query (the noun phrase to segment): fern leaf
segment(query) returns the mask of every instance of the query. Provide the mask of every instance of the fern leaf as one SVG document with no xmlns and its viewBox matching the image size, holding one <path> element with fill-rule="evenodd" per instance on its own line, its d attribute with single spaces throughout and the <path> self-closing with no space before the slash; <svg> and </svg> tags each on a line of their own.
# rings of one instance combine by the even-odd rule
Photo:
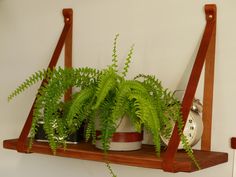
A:
<svg viewBox="0 0 236 177">
<path fill-rule="evenodd" d="M 95 117 L 93 114 L 90 118 L 89 116 L 87 127 L 86 126 L 85 138 L 86 142 L 89 141 L 90 137 L 92 137 L 92 143 L 95 144 L 96 138 L 95 122 Z"/>
<path fill-rule="evenodd" d="M 74 118 L 78 116 L 76 115 L 82 112 L 83 112 L 83 108 L 87 103 L 88 105 L 88 100 L 91 100 L 93 96 L 94 88 L 92 87 L 93 88 L 88 88 L 81 91 L 74 99 L 73 103 L 71 105 L 67 115 L 66 118 L 67 123 L 69 127 L 72 127 L 74 122 L 73 121 Z M 81 124 L 83 120 L 80 120 Z M 82 118 L 85 119 L 85 118 L 86 117 Z"/>
<path fill-rule="evenodd" d="M 117 72 L 118 63 L 117 65 L 118 62 L 117 57 L 117 42 L 119 35 L 120 34 L 116 34 L 114 40 L 113 45 L 113 49 L 112 53 L 113 51 L 112 56 L 112 68 Z"/>
<path fill-rule="evenodd" d="M 128 109 L 129 105 L 128 106 L 129 102 L 128 97 L 130 93 L 130 92 L 135 91 L 141 93 L 139 94 L 146 92 L 146 88 L 138 81 L 130 80 L 125 80 L 120 83 L 118 88 L 117 91 L 115 99 L 115 104 L 113 107 L 112 114 L 112 118 L 115 120 L 123 116 Z"/>
<path fill-rule="evenodd" d="M 41 80 L 45 79 L 45 78 L 47 75 L 48 70 L 44 70 L 36 72 L 33 74 L 27 79 L 19 86 L 8 96 L 8 101 L 10 101 L 15 97 L 27 89 L 34 84 Z"/>
<path fill-rule="evenodd" d="M 109 92 L 117 86 L 117 78 L 120 78 L 116 74 L 113 69 L 108 69 L 110 70 L 105 71 L 105 73 L 100 76 L 97 89 L 96 92 L 96 99 L 97 97 L 96 103 L 93 107 L 92 109 L 98 109 L 98 108 L 104 99 L 105 99 Z"/>
<path fill-rule="evenodd" d="M 136 114 L 141 120 L 144 124 L 145 127 L 149 130 L 150 130 L 153 136 L 153 140 L 154 142 L 157 155 L 160 156 L 160 121 L 159 121 L 157 112 L 155 107 L 153 107 L 154 103 L 153 105 L 152 101 L 150 97 L 142 97 L 144 96 L 137 93 L 132 93 L 129 95 L 129 99 L 131 100 L 135 99 Z"/>
<path fill-rule="evenodd" d="M 125 65 L 123 69 L 122 76 L 125 77 L 126 77 L 126 76 L 128 72 L 129 66 L 131 62 L 132 54 L 133 56 L 134 45 L 132 45 L 129 51 L 127 58 L 126 57 L 125 62 L 126 60 Z"/>
</svg>

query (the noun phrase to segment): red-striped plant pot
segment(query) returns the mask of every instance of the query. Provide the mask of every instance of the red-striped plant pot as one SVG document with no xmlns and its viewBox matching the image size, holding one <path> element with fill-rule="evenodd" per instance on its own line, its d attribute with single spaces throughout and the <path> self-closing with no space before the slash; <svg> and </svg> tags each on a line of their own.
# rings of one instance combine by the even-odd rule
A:
<svg viewBox="0 0 236 177">
<path fill-rule="evenodd" d="M 108 150 L 119 151 L 129 151 L 141 149 L 141 146 L 143 138 L 143 133 L 140 133 L 136 132 L 134 127 L 129 117 L 125 116 L 124 117 L 120 119 L 117 123 L 117 128 L 115 133 L 113 134 L 110 145 L 110 149 Z M 101 140 L 99 140 L 99 135 L 101 135 L 101 133 L 99 125 L 99 121 L 97 121 L 96 124 L 96 138 L 97 136 L 96 144 L 95 144 L 97 148 L 102 149 L 103 149 L 102 146 Z"/>
</svg>

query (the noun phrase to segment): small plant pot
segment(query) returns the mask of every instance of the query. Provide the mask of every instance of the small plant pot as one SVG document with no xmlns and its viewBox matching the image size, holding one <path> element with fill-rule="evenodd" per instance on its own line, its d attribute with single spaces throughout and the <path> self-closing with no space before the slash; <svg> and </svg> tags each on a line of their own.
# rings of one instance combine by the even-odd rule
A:
<svg viewBox="0 0 236 177">
<path fill-rule="evenodd" d="M 76 144 L 81 141 L 84 140 L 84 127 L 81 128 L 77 131 L 76 132 L 71 134 L 68 138 L 66 142 L 66 143 L 71 144 Z M 35 136 L 35 140 L 41 142 L 48 142 L 48 140 L 45 132 L 43 128 L 44 123 L 42 120 L 38 122 L 39 128 L 38 126 L 38 130 Z"/>
<path fill-rule="evenodd" d="M 125 115 L 122 119 L 121 118 L 117 124 L 117 128 L 116 131 L 113 135 L 110 143 L 110 147 L 109 150 L 118 151 L 129 151 L 141 149 L 142 142 L 143 138 L 143 133 L 140 133 L 136 132 L 134 127 L 131 122 L 130 118 L 126 116 Z M 103 149 L 101 140 L 99 140 L 99 135 L 101 135 L 101 131 L 99 129 L 99 123 L 100 122 L 96 121 L 96 142 L 95 146 L 100 149 Z"/>
</svg>

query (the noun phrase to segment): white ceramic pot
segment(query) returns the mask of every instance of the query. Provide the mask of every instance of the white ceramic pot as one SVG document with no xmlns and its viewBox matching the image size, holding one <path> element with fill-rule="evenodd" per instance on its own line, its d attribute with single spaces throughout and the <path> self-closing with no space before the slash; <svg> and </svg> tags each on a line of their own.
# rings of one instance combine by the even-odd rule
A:
<svg viewBox="0 0 236 177">
<path fill-rule="evenodd" d="M 117 122 L 117 126 L 118 126 L 115 133 L 114 132 L 110 145 L 110 149 L 108 150 L 119 151 L 129 151 L 141 149 L 141 146 L 143 137 L 142 133 L 140 133 L 136 132 L 134 127 L 129 117 L 125 116 Z M 96 133 L 98 137 L 101 133 L 99 129 L 100 129 L 99 123 L 99 119 L 98 118 L 95 125 L 96 127 Z M 102 149 L 102 145 L 101 141 L 97 139 L 95 144 L 97 148 Z"/>
</svg>

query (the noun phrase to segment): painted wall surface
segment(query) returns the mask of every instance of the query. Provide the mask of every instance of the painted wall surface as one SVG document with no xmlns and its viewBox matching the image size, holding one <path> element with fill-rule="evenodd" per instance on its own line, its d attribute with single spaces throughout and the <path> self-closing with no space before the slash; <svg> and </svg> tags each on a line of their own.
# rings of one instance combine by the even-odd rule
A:
<svg viewBox="0 0 236 177">
<path fill-rule="evenodd" d="M 236 73 L 235 69 L 236 63 L 236 25 L 235 21 L 236 15 L 236 0 L 213 1 L 201 0 L 196 1 L 184 0 L 82 0 L 39 0 L 0 0 L 0 121 L 0 176 L 9 177 L 47 177 L 52 176 L 63 177 L 67 176 L 74 177 L 99 177 L 110 176 L 104 164 L 99 162 L 49 156 L 37 154 L 26 155 L 2 148 L 2 140 L 18 137 L 35 96 L 38 85 L 25 92 L 8 104 L 7 95 L 28 76 L 35 71 L 46 67 L 54 49 L 63 26 L 63 19 L 61 13 L 62 8 L 71 7 L 74 11 L 73 62 L 75 67 L 84 66 L 102 68 L 111 63 L 112 45 L 113 39 L 116 33 L 120 33 L 119 44 L 119 54 L 121 67 L 130 46 L 135 42 L 135 52 L 128 77 L 141 73 L 155 74 L 162 82 L 164 86 L 173 90 L 177 88 L 184 88 L 184 82 L 188 77 L 187 67 L 195 57 L 205 24 L 205 16 L 203 8 L 205 3 L 216 3 L 218 7 L 217 44 L 215 74 L 215 83 L 212 140 L 212 150 L 229 152 L 229 162 L 224 164 L 190 174 L 183 173 L 171 174 L 160 170 L 131 167 L 120 165 L 111 165 L 119 177 L 128 177 L 132 176 L 141 177 L 154 177 L 158 176 L 167 177 L 171 176 L 182 177 L 198 177 L 202 176 L 209 177 L 232 177 L 233 163 L 233 151 L 230 147 L 229 138 L 236 135 L 235 122 Z M 201 98 L 202 94 L 202 81 L 198 90 L 197 96 Z"/>
</svg>

